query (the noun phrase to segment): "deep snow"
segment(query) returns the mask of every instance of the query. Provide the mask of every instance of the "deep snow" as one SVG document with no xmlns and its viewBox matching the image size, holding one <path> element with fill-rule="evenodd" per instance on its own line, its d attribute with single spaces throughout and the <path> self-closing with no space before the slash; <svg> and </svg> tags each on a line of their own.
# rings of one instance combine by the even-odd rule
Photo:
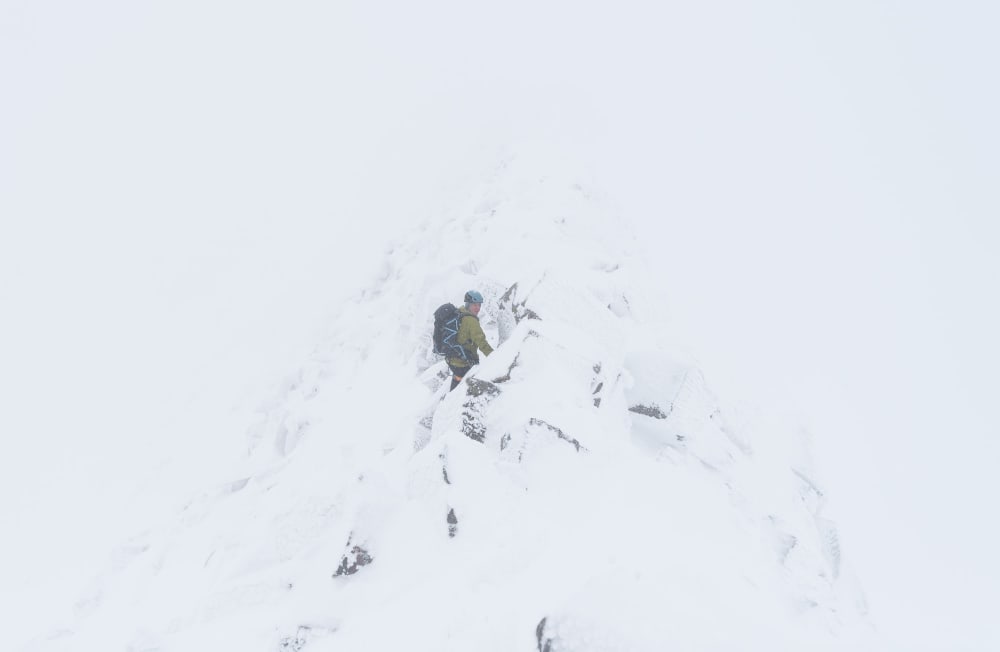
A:
<svg viewBox="0 0 1000 652">
<path fill-rule="evenodd" d="M 757 429 L 712 393 L 710 383 L 672 339 L 632 233 L 568 159 L 533 145 L 514 148 L 457 205 L 398 238 L 386 256 L 380 279 L 343 305 L 327 334 L 246 428 L 246 457 L 238 474 L 223 477 L 157 525 L 123 543 L 77 604 L 77 617 L 40 637 L 26 649 L 220 650 L 465 650 L 860 649 L 873 635 L 862 592 L 840 550 L 836 525 L 823 516 L 825 496 L 801 433 Z M 481 317 L 490 341 L 500 345 L 450 394 L 442 362 L 429 351 L 430 316 L 437 304 L 458 298 L 472 287 L 487 297 Z"/>
</svg>

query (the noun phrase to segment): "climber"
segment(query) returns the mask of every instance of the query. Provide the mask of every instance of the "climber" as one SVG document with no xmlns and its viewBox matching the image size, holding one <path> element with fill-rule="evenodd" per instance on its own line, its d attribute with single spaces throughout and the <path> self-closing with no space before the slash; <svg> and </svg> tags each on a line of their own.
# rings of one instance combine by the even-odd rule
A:
<svg viewBox="0 0 1000 652">
<path fill-rule="evenodd" d="M 487 341 L 478 318 L 483 300 L 482 296 L 478 291 L 470 290 L 464 295 L 464 304 L 459 310 L 461 317 L 457 336 L 454 340 L 465 350 L 465 359 L 458 356 L 448 356 L 446 361 L 453 374 L 451 385 L 451 390 L 457 387 L 472 365 L 479 363 L 478 351 L 487 356 L 494 350 Z"/>
</svg>

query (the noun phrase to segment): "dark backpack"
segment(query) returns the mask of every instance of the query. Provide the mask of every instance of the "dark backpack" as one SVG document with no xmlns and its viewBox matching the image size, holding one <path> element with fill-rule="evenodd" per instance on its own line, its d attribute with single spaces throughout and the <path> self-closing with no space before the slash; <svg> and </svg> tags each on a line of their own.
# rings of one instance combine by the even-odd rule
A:
<svg viewBox="0 0 1000 652">
<path fill-rule="evenodd" d="M 468 362 L 468 355 L 464 348 L 458 344 L 456 340 L 462 316 L 458 309 L 453 304 L 447 303 L 440 306 L 434 313 L 433 349 L 436 354 L 443 355 L 447 357 L 457 357 Z"/>
</svg>

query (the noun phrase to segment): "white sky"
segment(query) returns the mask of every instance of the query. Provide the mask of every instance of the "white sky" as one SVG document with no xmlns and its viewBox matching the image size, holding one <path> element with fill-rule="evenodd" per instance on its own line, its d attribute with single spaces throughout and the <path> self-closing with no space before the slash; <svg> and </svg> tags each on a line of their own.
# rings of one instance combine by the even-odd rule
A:
<svg viewBox="0 0 1000 652">
<path fill-rule="evenodd" d="M 847 2 L 809 7 L 794 2 L 622 3 L 242 3 L 233 1 L 129 3 L 1 0 L 0 5 L 0 271 L 2 386 L 10 447 L 4 461 L 4 505 L 22 488 L 10 511 L 27 530 L 61 535 L 5 540 L 14 560 L 34 553 L 33 564 L 3 568 L 24 590 L 85 579 L 87 563 L 132 525 L 116 515 L 123 493 L 178 441 L 197 446 L 207 478 L 241 432 L 212 443 L 204 423 L 274 380 L 309 344 L 331 306 L 374 269 L 386 238 L 433 210 L 442 185 L 456 184 L 507 138 L 536 138 L 555 142 L 585 158 L 649 247 L 677 326 L 722 394 L 794 414 L 812 429 L 847 553 L 868 589 L 878 623 L 908 650 L 917 642 L 1000 640 L 986 607 L 996 602 L 998 532 L 992 521 L 998 431 L 991 407 L 1000 359 L 996 297 L 1000 162 L 997 7 L 988 2 Z M 71 532 L 79 554 L 65 548 Z"/>
</svg>

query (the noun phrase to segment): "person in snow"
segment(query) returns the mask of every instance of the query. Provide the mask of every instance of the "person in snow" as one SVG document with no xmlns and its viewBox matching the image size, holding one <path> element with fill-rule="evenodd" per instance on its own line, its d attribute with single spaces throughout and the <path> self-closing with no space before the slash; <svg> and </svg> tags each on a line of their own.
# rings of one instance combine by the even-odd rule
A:
<svg viewBox="0 0 1000 652">
<path fill-rule="evenodd" d="M 479 351 L 488 356 L 493 350 L 487 341 L 479 321 L 478 315 L 484 298 L 478 291 L 470 290 L 464 295 L 464 305 L 458 309 L 461 317 L 455 342 L 465 350 L 466 356 L 465 360 L 458 356 L 447 357 L 446 361 L 453 374 L 451 390 L 455 389 L 472 366 L 479 363 Z"/>
</svg>

